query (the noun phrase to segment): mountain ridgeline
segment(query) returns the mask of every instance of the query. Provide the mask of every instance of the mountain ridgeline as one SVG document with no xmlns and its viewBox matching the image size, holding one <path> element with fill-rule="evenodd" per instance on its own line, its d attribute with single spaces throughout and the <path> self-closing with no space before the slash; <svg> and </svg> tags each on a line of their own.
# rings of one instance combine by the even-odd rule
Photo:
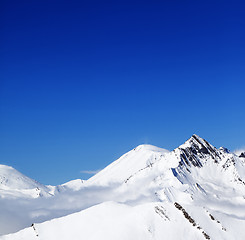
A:
<svg viewBox="0 0 245 240">
<path fill-rule="evenodd" d="M 0 172 L 0 239 L 8 240 L 27 239 L 63 240 L 70 239 L 106 239 L 111 240 L 140 239 L 144 240 L 153 239 L 157 240 L 164 239 L 228 239 L 245 240 L 245 234 L 243 230 L 245 226 L 245 153 L 237 155 L 222 147 L 218 149 L 202 138 L 195 134 L 183 144 L 172 151 L 167 150 L 150 145 L 141 145 L 128 152 L 95 175 L 87 180 L 74 180 L 58 186 L 46 186 L 26 177 L 14 169 L 1 164 Z"/>
</svg>

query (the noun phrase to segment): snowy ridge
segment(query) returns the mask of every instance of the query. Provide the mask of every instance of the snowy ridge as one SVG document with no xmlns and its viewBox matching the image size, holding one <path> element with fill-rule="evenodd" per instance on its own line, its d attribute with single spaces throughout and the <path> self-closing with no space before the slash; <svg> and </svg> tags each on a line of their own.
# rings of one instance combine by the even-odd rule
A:
<svg viewBox="0 0 245 240">
<path fill-rule="evenodd" d="M 44 185 L 24 175 L 15 169 L 9 166 L 4 165 L 0 165 L 0 191 L 1 197 L 7 196 L 11 197 L 24 196 L 32 198 L 36 198 L 45 195 L 45 196 L 49 195 L 49 189 Z"/>
<path fill-rule="evenodd" d="M 28 189 L 38 187 L 43 187 L 43 185 L 34 180 L 31 179 L 19 172 L 13 168 L 9 166 L 4 165 L 0 165 L 0 188 L 9 187 L 7 188 L 16 189 Z"/>
<path fill-rule="evenodd" d="M 1 235 L 24 229 L 18 232 L 0 237 L 1 240 L 37 239 L 50 240 L 86 239 L 90 240 L 100 239 L 117 240 L 134 239 L 153 239 L 157 240 L 164 239 L 216 239 L 239 240 L 245 239 L 245 185 L 245 158 L 237 156 L 225 148 L 216 148 L 195 134 L 182 145 L 170 152 L 166 150 L 149 145 L 141 145 L 127 153 L 94 176 L 87 181 L 75 180 L 56 187 L 47 187 L 53 194 L 35 198 L 27 198 L 19 195 L 16 200 L 10 198 L 6 195 L 0 197 L 0 225 Z M 10 227 L 5 224 L 7 218 L 14 223 Z M 18 209 L 14 213 L 12 209 Z"/>
</svg>

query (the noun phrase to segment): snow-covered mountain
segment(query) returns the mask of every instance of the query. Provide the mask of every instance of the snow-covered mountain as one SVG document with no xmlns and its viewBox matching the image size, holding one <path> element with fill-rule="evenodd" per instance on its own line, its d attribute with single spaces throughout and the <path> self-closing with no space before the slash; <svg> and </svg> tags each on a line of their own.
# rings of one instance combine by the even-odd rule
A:
<svg viewBox="0 0 245 240">
<path fill-rule="evenodd" d="M 205 140 L 195 134 L 182 145 L 170 152 L 166 150 L 149 145 L 141 145 L 132 150 L 86 181 L 75 180 L 59 186 L 44 186 L 22 175 L 18 179 L 20 173 L 13 169 L 6 166 L 0 167 L 0 179 L 5 179 L 0 185 L 1 192 L 0 197 L 0 239 L 23 239 L 27 240 L 36 239 L 50 240 L 57 239 L 61 240 L 72 239 L 106 239 L 110 240 L 119 239 L 147 239 L 196 239 L 237 239 L 245 239 L 245 169 L 245 158 L 241 155 L 237 156 L 224 147 L 217 149 Z M 41 189 L 45 194 L 35 195 L 27 194 L 23 191 L 37 188 Z M 13 190 L 12 195 L 8 194 L 6 187 L 7 183 Z M 11 176 L 2 169 L 12 169 L 13 173 Z M 4 235 L 18 230 L 22 230 L 14 234 Z M 17 194 L 19 190 L 24 194 Z"/>
<path fill-rule="evenodd" d="M 3 165 L 0 164 L 0 196 L 3 197 L 14 197 L 14 198 L 23 196 L 25 197 L 36 198 L 40 196 L 45 195 L 45 196 L 49 195 L 49 188 L 44 185 L 24 175 L 15 169 L 9 166 Z"/>
</svg>

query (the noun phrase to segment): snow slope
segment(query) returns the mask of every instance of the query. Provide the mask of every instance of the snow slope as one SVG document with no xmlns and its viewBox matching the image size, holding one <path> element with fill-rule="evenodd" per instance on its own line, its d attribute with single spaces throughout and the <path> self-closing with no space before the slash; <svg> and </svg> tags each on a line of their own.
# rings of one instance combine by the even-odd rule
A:
<svg viewBox="0 0 245 240">
<path fill-rule="evenodd" d="M 4 165 L 0 165 L 0 193 L 1 197 L 7 197 L 7 195 L 10 197 L 18 197 L 23 196 L 25 197 L 36 198 L 42 195 L 48 195 L 49 189 L 44 185 L 26 176 L 19 172 L 15 169 L 9 166 Z"/>
<path fill-rule="evenodd" d="M 199 136 L 194 135 L 184 143 L 184 144 L 170 152 L 150 145 L 141 145 L 127 153 L 94 176 L 86 181 L 76 180 L 57 187 L 47 187 L 53 194 L 35 198 L 29 198 L 22 196 L 12 199 L 5 195 L 0 197 L 0 227 L 1 235 L 23 229 L 19 232 L 0 237 L 0 239 L 11 239 L 15 240 L 22 239 L 57 239 L 61 240 L 72 239 L 157 239 L 237 239 L 245 239 L 245 188 L 245 158 L 236 155 L 223 148 L 217 149 Z M 5 221 L 1 215 L 11 219 L 12 228 L 7 230 L 3 229 Z"/>
<path fill-rule="evenodd" d="M 192 239 L 201 240 L 208 237 L 219 236 L 219 239 L 230 239 L 228 234 L 226 238 L 226 231 L 222 230 L 215 233 L 216 228 L 209 228 L 198 223 L 193 227 L 193 223 L 186 219 L 182 211 L 178 209 L 179 205 L 158 202 L 145 204 L 132 207 L 127 205 L 113 202 L 106 202 L 77 213 L 62 218 L 56 219 L 40 224 L 35 224 L 30 228 L 20 231 L 18 234 L 2 237 L 3 240 L 18 239 L 31 239 L 50 240 L 57 239 L 61 240 L 70 239 L 76 240 L 83 239 L 92 239 L 90 240 L 105 239 L 132 240 L 139 239 L 143 240 L 154 239 Z M 201 211 L 202 221 L 211 226 L 213 221 L 205 210 L 201 209 L 195 209 Z M 221 228 L 221 224 L 217 224 Z"/>
<path fill-rule="evenodd" d="M 169 152 L 168 150 L 145 144 L 146 145 L 140 145 L 127 153 L 98 173 L 87 181 L 86 184 L 107 185 L 115 183 L 122 183 L 126 179 L 134 174 L 138 171 L 154 163 L 155 161 Z"/>
</svg>

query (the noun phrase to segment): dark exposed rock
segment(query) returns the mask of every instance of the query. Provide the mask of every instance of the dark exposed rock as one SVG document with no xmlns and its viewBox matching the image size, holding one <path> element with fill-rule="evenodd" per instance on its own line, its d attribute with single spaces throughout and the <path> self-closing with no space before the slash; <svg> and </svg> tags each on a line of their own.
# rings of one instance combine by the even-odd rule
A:
<svg viewBox="0 0 245 240">
<path fill-rule="evenodd" d="M 194 227 L 196 227 L 196 225 L 198 230 L 202 230 L 202 228 L 198 225 L 197 224 L 195 221 L 186 211 L 179 203 L 175 202 L 174 204 L 176 208 L 180 210 L 180 212 L 181 210 L 184 216 L 193 226 Z M 205 238 L 206 239 L 210 239 L 210 237 L 203 229 L 202 233 Z"/>
<path fill-rule="evenodd" d="M 211 214 L 209 212 L 209 218 L 210 216 L 211 220 L 216 221 L 219 225 L 220 223 L 223 231 L 226 231 L 226 228 L 222 225 L 219 220 L 215 219 L 215 217 Z M 208 212 L 208 211 L 207 210 L 207 212 Z"/>
<path fill-rule="evenodd" d="M 165 210 L 161 205 L 160 207 L 158 206 L 155 207 L 155 211 L 160 217 L 164 218 L 165 222 L 166 220 L 166 219 L 170 221 L 170 219 L 167 215 Z"/>
<path fill-rule="evenodd" d="M 210 239 L 210 236 L 206 233 L 203 231 L 202 232 L 203 234 L 206 239 Z"/>
<path fill-rule="evenodd" d="M 35 226 L 33 222 L 31 226 L 32 227 L 36 235 L 37 238 L 39 236 L 37 232 L 37 228 L 36 230 Z"/>
<path fill-rule="evenodd" d="M 245 158 L 245 152 L 242 152 L 239 157 L 244 158 Z"/>
<path fill-rule="evenodd" d="M 212 220 L 216 220 L 215 219 L 210 213 L 209 215 Z"/>
</svg>

